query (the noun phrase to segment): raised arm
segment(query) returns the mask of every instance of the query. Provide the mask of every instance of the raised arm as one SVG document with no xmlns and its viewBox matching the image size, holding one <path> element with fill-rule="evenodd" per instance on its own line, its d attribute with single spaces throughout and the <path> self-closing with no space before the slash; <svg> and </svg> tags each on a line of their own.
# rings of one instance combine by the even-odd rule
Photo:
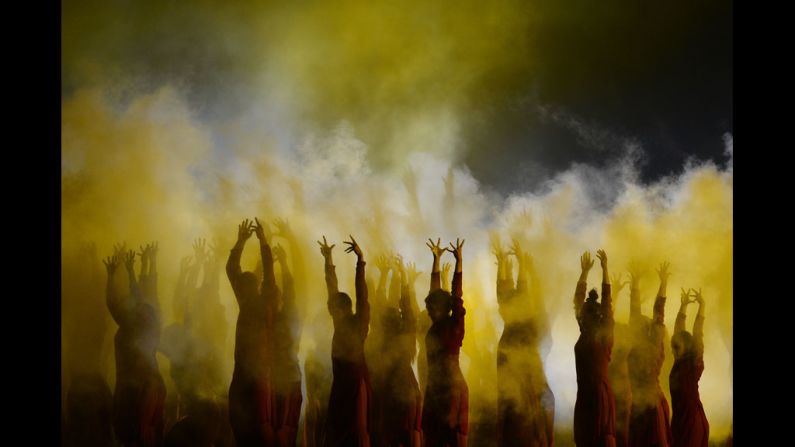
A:
<svg viewBox="0 0 795 447">
<path fill-rule="evenodd" d="M 588 274 L 594 263 L 589 252 L 587 251 L 580 256 L 581 272 L 575 291 L 574 298 L 575 317 L 579 322 L 582 307 L 586 296 L 587 280 Z"/>
<path fill-rule="evenodd" d="M 149 267 L 146 278 L 143 283 L 145 285 L 143 297 L 153 306 L 157 315 L 160 316 L 160 306 L 158 292 L 158 279 L 157 266 L 158 242 L 156 241 L 147 245 L 147 249 L 149 256 Z"/>
<path fill-rule="evenodd" d="M 138 276 L 140 281 L 141 281 L 142 285 L 146 283 L 146 279 L 149 274 L 149 266 L 150 250 L 149 244 L 145 246 L 140 246 L 140 251 L 138 254 L 141 261 L 140 271 Z"/>
<path fill-rule="evenodd" d="M 365 263 L 362 250 L 352 236 L 349 236 L 351 240 L 350 242 L 347 241 L 343 242 L 349 246 L 345 248 L 347 253 L 355 253 L 357 257 L 355 281 L 356 305 L 356 315 L 359 319 L 361 335 L 365 338 L 369 329 L 370 315 L 370 307 L 368 299 L 368 293 L 365 275 Z"/>
<path fill-rule="evenodd" d="M 275 277 L 273 255 L 269 243 L 270 235 L 266 225 L 263 225 L 255 216 L 255 223 L 254 230 L 259 241 L 262 265 L 263 265 L 263 280 L 261 289 L 263 297 L 267 299 L 275 299 L 276 284 Z"/>
<path fill-rule="evenodd" d="M 389 285 L 389 292 L 387 300 L 387 306 L 393 306 L 399 305 L 401 294 L 402 285 L 401 280 L 402 259 L 400 255 L 396 255 L 391 258 L 392 264 L 391 266 L 392 274 Z"/>
<path fill-rule="evenodd" d="M 338 292 L 338 283 L 332 256 L 332 250 L 335 246 L 335 243 L 329 246 L 326 240 L 325 236 L 323 236 L 323 242 L 317 241 L 320 247 L 321 254 L 324 258 L 325 278 L 327 289 L 327 293 L 329 302 L 335 299 Z"/>
<path fill-rule="evenodd" d="M 187 311 L 188 302 L 187 301 L 187 293 L 186 280 L 189 270 L 193 268 L 191 264 L 192 258 L 191 256 L 187 256 L 181 259 L 178 274 L 176 281 L 172 303 L 173 307 L 173 312 L 176 319 L 184 321 Z"/>
<path fill-rule="evenodd" d="M 136 278 L 134 267 L 134 262 L 136 254 L 134 250 L 130 250 L 124 255 L 123 260 L 126 270 L 128 274 L 129 286 L 130 299 L 135 300 L 141 300 L 141 294 L 140 287 Z"/>
<path fill-rule="evenodd" d="M 250 237 L 253 231 L 253 224 L 249 219 L 245 219 L 238 227 L 238 235 L 237 240 L 233 248 L 231 249 L 229 257 L 226 264 L 226 272 L 236 297 L 239 301 L 239 293 L 238 285 L 242 270 L 240 264 L 241 255 L 246 242 Z"/>
<path fill-rule="evenodd" d="M 386 305 L 386 288 L 388 276 L 391 269 L 389 259 L 386 255 L 381 255 L 376 258 L 375 265 L 379 272 L 379 276 L 373 302 L 373 306 L 380 308 Z"/>
<path fill-rule="evenodd" d="M 610 279 L 608 271 L 607 256 L 604 250 L 597 250 L 597 257 L 600 261 L 600 265 L 602 269 L 602 289 L 601 304 L 603 321 L 606 319 L 609 324 L 613 324 L 613 311 L 611 287 Z"/>
<path fill-rule="evenodd" d="M 680 301 L 680 305 L 679 310 L 676 317 L 674 328 L 674 335 L 685 331 L 686 317 L 686 310 L 687 306 L 690 302 L 690 294 L 692 291 L 692 289 L 685 290 L 684 288 L 681 288 Z"/>
<path fill-rule="evenodd" d="M 401 292 L 400 307 L 404 323 L 405 331 L 416 334 L 417 320 L 419 313 L 417 302 L 412 291 L 413 287 L 413 283 L 417 275 L 416 268 L 413 263 L 409 263 L 404 267 L 402 264 L 399 269 L 401 288 Z"/>
<path fill-rule="evenodd" d="M 452 301 L 452 310 L 451 317 L 455 324 L 455 328 L 456 338 L 459 343 L 463 340 L 464 332 L 465 313 L 466 313 L 463 303 L 462 274 L 462 250 L 465 240 L 457 238 L 455 246 L 451 241 L 449 251 L 452 252 L 456 260 L 454 273 L 451 287 Z"/>
<path fill-rule="evenodd" d="M 513 289 L 512 280 L 508 278 L 509 274 L 506 274 L 506 254 L 503 249 L 498 235 L 492 233 L 491 240 L 492 253 L 495 254 L 497 269 L 496 292 L 498 303 L 502 303 L 507 298 L 508 298 L 511 291 Z"/>
<path fill-rule="evenodd" d="M 639 282 L 643 272 L 640 265 L 637 261 L 632 261 L 628 267 L 630 279 L 630 301 L 629 324 L 633 326 L 639 322 L 642 315 L 641 311 L 640 290 Z"/>
<path fill-rule="evenodd" d="M 666 299 L 667 287 L 667 283 L 670 276 L 670 264 L 667 262 L 663 262 L 657 272 L 660 280 L 660 284 L 653 308 L 653 323 L 660 325 L 664 325 L 664 310 Z"/>
<path fill-rule="evenodd" d="M 705 305 L 700 288 L 696 291 L 694 291 L 695 301 L 699 306 L 696 318 L 694 322 L 693 331 L 694 346 L 697 357 L 701 363 L 701 367 L 703 370 L 703 354 L 704 350 L 703 337 L 703 329 L 705 314 Z"/>
<path fill-rule="evenodd" d="M 107 273 L 106 296 L 106 303 L 110 313 L 116 323 L 121 327 L 125 316 L 129 310 L 125 304 L 121 299 L 116 292 L 116 288 L 114 285 L 115 272 L 120 263 L 120 259 L 116 256 L 111 256 L 103 260 Z"/>
<path fill-rule="evenodd" d="M 439 266 L 441 255 L 448 249 L 440 247 L 440 237 L 435 244 L 430 237 L 426 243 L 433 255 L 433 262 L 430 281 L 430 286 L 429 293 L 436 290 L 441 289 L 441 276 Z"/>
</svg>

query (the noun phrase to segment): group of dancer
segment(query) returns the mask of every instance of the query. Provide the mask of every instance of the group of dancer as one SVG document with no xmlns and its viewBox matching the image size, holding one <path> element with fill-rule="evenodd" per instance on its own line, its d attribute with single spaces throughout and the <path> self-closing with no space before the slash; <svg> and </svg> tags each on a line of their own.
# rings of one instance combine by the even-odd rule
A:
<svg viewBox="0 0 795 447">
<path fill-rule="evenodd" d="M 328 313 L 332 320 L 330 389 L 325 392 L 322 365 L 309 355 L 302 370 L 297 354 L 302 328 L 295 293 L 307 276 L 292 274 L 285 249 L 272 241 L 278 236 L 286 241 L 296 268 L 301 268 L 299 246 L 286 221 L 276 221 L 277 236 L 259 219 L 246 220 L 238 226 L 237 239 L 227 258 L 226 272 L 239 308 L 234 339 L 234 367 L 227 393 L 221 367 L 225 324 L 219 290 L 219 255 L 201 239 L 194 244 L 194 257 L 182 259 L 173 301 L 175 321 L 161 331 L 161 312 L 157 291 L 157 243 L 146 245 L 138 252 L 119 246 L 105 261 L 107 306 L 118 328 L 114 341 L 116 381 L 110 410 L 114 437 L 124 446 L 295 446 L 300 439 L 304 446 L 466 446 L 469 434 L 469 390 L 458 359 L 466 331 L 463 282 L 463 239 L 442 247 L 441 239 L 426 242 L 433 259 L 424 313 L 419 313 L 414 284 L 420 273 L 398 255 L 379 255 L 374 263 L 380 273 L 375 288 L 367 282 L 364 250 L 351 235 L 344 252 L 355 254 L 355 300 L 339 289 L 332 245 L 324 237 L 318 242 L 324 263 Z M 665 329 L 664 311 L 670 266 L 664 262 L 657 271 L 660 281 L 651 319 L 641 314 L 639 283 L 642 272 L 635 264 L 630 267 L 630 312 L 628 325 L 614 322 L 613 301 L 627 283 L 608 275 L 607 254 L 597 251 L 602 271 L 601 299 L 595 288 L 586 294 L 588 274 L 595 262 L 587 251 L 580 258 L 581 272 L 574 296 L 574 311 L 581 333 L 574 348 L 577 378 L 577 397 L 574 413 L 574 440 L 578 446 L 707 446 L 709 427 L 699 396 L 698 383 L 703 370 L 704 301 L 700 290 L 683 290 L 671 341 L 675 361 L 670 373 L 671 411 L 658 381 L 664 358 Z M 497 300 L 504 327 L 497 350 L 497 445 L 553 446 L 555 399 L 543 369 L 550 343 L 550 327 L 533 258 L 516 239 L 507 252 L 495 237 L 491 245 L 497 261 Z M 177 395 L 173 419 L 166 425 L 166 388 L 156 360 L 157 351 L 168 357 Z M 254 272 L 241 270 L 241 253 L 251 236 L 256 235 L 261 260 Z M 695 301 L 699 306 L 692 333 L 685 330 L 686 308 Z M 441 263 L 445 251 L 454 257 L 453 275 L 448 287 L 450 265 Z M 128 291 L 120 290 L 120 270 L 125 270 Z M 277 282 L 274 266 L 278 262 L 282 278 Z M 141 260 L 139 274 L 135 270 L 136 256 Z M 203 283 L 197 287 L 199 272 L 203 269 Z M 417 358 L 418 376 L 411 366 Z M 514 257 L 518 269 L 514 283 Z"/>
</svg>

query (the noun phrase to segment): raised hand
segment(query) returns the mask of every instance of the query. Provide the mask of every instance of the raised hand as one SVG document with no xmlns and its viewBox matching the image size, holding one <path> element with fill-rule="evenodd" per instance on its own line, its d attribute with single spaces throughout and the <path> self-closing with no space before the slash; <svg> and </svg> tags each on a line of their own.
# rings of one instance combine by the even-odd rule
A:
<svg viewBox="0 0 795 447">
<path fill-rule="evenodd" d="M 450 248 L 447 250 L 453 253 L 454 257 L 459 264 L 462 257 L 462 250 L 465 240 L 466 239 L 458 239 L 457 237 L 455 245 L 450 241 Z"/>
<path fill-rule="evenodd" d="M 254 227 L 253 227 L 259 241 L 263 243 L 269 243 L 271 235 L 270 231 L 266 223 L 263 225 L 255 216 L 255 223 Z"/>
<path fill-rule="evenodd" d="M 203 263 L 206 258 L 207 254 L 207 248 L 206 240 L 202 238 L 198 238 L 194 241 L 193 246 L 195 258 L 198 263 Z"/>
<path fill-rule="evenodd" d="M 247 241 L 250 237 L 254 229 L 254 224 L 248 219 L 244 219 L 244 221 L 239 225 L 238 230 L 238 242 L 243 243 Z"/>
<path fill-rule="evenodd" d="M 150 251 L 150 245 L 141 245 L 143 246 L 139 246 L 140 250 L 138 254 L 141 260 L 142 264 L 146 263 L 149 261 Z"/>
<path fill-rule="evenodd" d="M 320 246 L 320 250 L 323 257 L 327 258 L 331 257 L 332 253 L 332 249 L 335 247 L 335 243 L 330 246 L 329 246 L 326 240 L 325 236 L 323 236 L 323 242 L 317 241 L 317 242 Z"/>
<path fill-rule="evenodd" d="M 667 281 L 671 274 L 670 269 L 670 265 L 671 264 L 666 261 L 662 263 L 661 263 L 659 268 L 655 270 L 658 274 L 659 278 L 661 282 L 667 282 Z"/>
<path fill-rule="evenodd" d="M 515 256 L 519 262 L 523 261 L 524 252 L 522 250 L 521 245 L 518 239 L 516 238 L 512 238 L 512 243 L 510 251 L 507 253 Z"/>
<path fill-rule="evenodd" d="M 623 281 L 622 283 L 622 273 L 618 273 L 617 275 L 612 275 L 612 278 L 611 283 L 615 291 L 614 294 L 616 297 L 624 287 L 628 284 L 629 284 L 629 281 Z"/>
<path fill-rule="evenodd" d="M 280 264 L 284 265 L 284 264 L 286 260 L 286 253 L 284 249 L 280 244 L 276 244 L 273 248 L 272 250 L 275 258 Z"/>
<path fill-rule="evenodd" d="M 287 219 L 278 218 L 273 220 L 273 224 L 276 229 L 275 235 L 282 237 L 288 237 L 292 235 L 292 232 Z"/>
<path fill-rule="evenodd" d="M 606 268 L 607 266 L 607 256 L 604 250 L 601 249 L 597 251 L 597 257 L 600 261 L 600 265 L 602 269 Z"/>
<path fill-rule="evenodd" d="M 434 258 L 439 259 L 442 255 L 442 254 L 449 249 L 441 247 L 440 242 L 440 238 L 438 238 L 436 244 L 429 237 L 428 241 L 430 242 L 426 242 L 426 246 L 428 246 L 432 252 Z"/>
<path fill-rule="evenodd" d="M 112 276 L 114 274 L 117 267 L 119 263 L 119 258 L 114 255 L 110 256 L 103 260 L 103 264 L 105 265 L 108 275 L 108 276 Z"/>
<path fill-rule="evenodd" d="M 401 255 L 397 254 L 393 256 L 393 268 L 394 270 L 402 273 L 404 270 L 403 259 Z"/>
<path fill-rule="evenodd" d="M 681 290 L 680 299 L 681 307 L 685 307 L 690 303 L 694 302 L 695 301 L 690 299 L 690 296 L 694 289 L 690 289 L 686 290 L 682 287 Z"/>
<path fill-rule="evenodd" d="M 594 264 L 594 260 L 591 259 L 591 257 L 590 252 L 586 251 L 580 257 L 581 267 L 582 272 L 587 272 L 592 268 Z"/>
<path fill-rule="evenodd" d="M 159 244 L 157 241 L 155 241 L 147 245 L 147 247 L 149 251 L 150 260 L 156 257 L 158 252 Z"/>
<path fill-rule="evenodd" d="M 355 253 L 360 260 L 364 257 L 361 249 L 358 244 L 353 237 L 349 234 L 351 241 L 343 241 L 343 243 L 348 245 L 345 250 L 346 253 L 351 253 L 351 252 Z"/>
<path fill-rule="evenodd" d="M 122 258 L 126 268 L 130 271 L 133 269 L 136 252 L 133 250 L 129 250 Z"/>
<path fill-rule="evenodd" d="M 390 268 L 390 264 L 388 255 L 381 254 L 376 259 L 375 264 L 381 274 L 386 274 Z"/>
<path fill-rule="evenodd" d="M 697 289 L 699 290 L 692 289 L 692 295 L 695 299 L 693 301 L 698 303 L 701 307 L 704 303 L 703 297 L 702 295 L 701 288 Z"/>
</svg>

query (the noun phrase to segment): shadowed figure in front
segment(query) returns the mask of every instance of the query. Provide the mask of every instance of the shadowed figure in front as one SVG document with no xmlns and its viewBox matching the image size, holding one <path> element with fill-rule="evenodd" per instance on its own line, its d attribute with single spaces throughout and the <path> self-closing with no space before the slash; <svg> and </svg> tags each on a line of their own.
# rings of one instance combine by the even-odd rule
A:
<svg viewBox="0 0 795 447">
<path fill-rule="evenodd" d="M 459 356 L 465 330 L 464 320 L 466 311 L 463 304 L 462 277 L 462 248 L 465 240 L 457 240 L 455 246 L 450 242 L 451 248 L 441 248 L 439 239 L 435 244 L 430 239 L 428 245 L 433 254 L 433 264 L 431 276 L 431 290 L 425 300 L 428 314 L 433 322 L 425 338 L 428 371 L 427 386 L 424 396 L 422 418 L 424 445 L 429 447 L 446 446 L 466 446 L 469 424 L 469 403 L 468 388 L 459 364 Z M 440 256 L 447 250 L 452 252 L 456 260 L 451 289 L 452 293 L 442 290 L 439 267 Z"/>
<path fill-rule="evenodd" d="M 256 218 L 254 223 L 246 219 L 239 225 L 237 242 L 231 250 L 226 267 L 226 271 L 239 307 L 235 336 L 234 371 L 229 390 L 229 416 L 237 447 L 269 445 L 275 445 L 274 418 L 274 400 L 270 374 L 273 360 L 272 337 L 272 324 L 275 305 L 279 292 L 275 282 L 272 253 L 264 234 L 264 229 Z M 263 274 L 262 285 L 258 288 L 256 275 L 252 272 L 242 272 L 240 261 L 245 243 L 255 231 L 259 242 Z"/>
<path fill-rule="evenodd" d="M 324 236 L 322 243 L 318 241 L 321 253 L 325 261 L 325 276 L 328 295 L 327 306 L 333 322 L 334 330 L 332 341 L 332 358 L 333 380 L 328 404 L 324 446 L 369 446 L 370 414 L 373 399 L 370 378 L 364 354 L 364 345 L 368 334 L 370 318 L 370 308 L 365 277 L 365 263 L 362 251 L 353 238 L 347 244 L 346 252 L 356 254 L 357 258 L 355 280 L 356 302 L 356 314 L 352 309 L 353 303 L 347 294 L 339 291 L 332 251 L 335 245 L 329 246 Z"/>
<path fill-rule="evenodd" d="M 669 377 L 672 409 L 671 429 L 672 433 L 672 447 L 704 447 L 708 446 L 709 426 L 700 397 L 698 383 L 704 370 L 703 351 L 704 301 L 700 290 L 682 291 L 680 308 L 675 323 L 674 334 L 671 341 L 672 349 L 675 361 Z M 686 306 L 692 302 L 697 302 L 699 306 L 692 333 L 687 332 L 685 328 L 686 318 Z M 691 293 L 694 298 L 689 300 Z"/>
<path fill-rule="evenodd" d="M 536 274 L 529 253 L 524 252 L 518 240 L 513 241 L 512 251 L 507 254 L 503 251 L 498 238 L 494 237 L 492 243 L 498 266 L 497 295 L 500 314 L 506 324 L 499 341 L 497 360 L 498 383 L 497 444 L 501 446 L 551 446 L 554 442 L 554 396 L 548 384 L 543 367 L 539 346 L 549 330 Z M 514 254 L 518 262 L 517 286 L 513 286 L 512 268 L 508 254 Z M 532 285 L 528 288 L 528 275 Z"/>
<path fill-rule="evenodd" d="M 158 446 L 163 442 L 165 387 L 155 357 L 160 337 L 160 318 L 157 300 L 157 273 L 156 266 L 157 244 L 150 244 L 141 252 L 142 264 L 141 275 L 137 279 L 134 270 L 135 251 L 114 255 L 104 261 L 108 273 L 107 294 L 107 304 L 113 318 L 119 326 L 114 341 L 116 364 L 116 381 L 113 399 L 113 424 L 117 439 L 125 446 Z M 125 296 L 117 292 L 115 285 L 114 275 L 120 263 L 124 263 L 128 276 L 129 293 Z"/>
<path fill-rule="evenodd" d="M 577 394 L 574 412 L 574 440 L 578 447 L 615 447 L 615 400 L 608 378 L 608 369 L 613 343 L 614 320 L 611 293 L 611 287 L 607 264 L 607 255 L 602 249 L 596 253 L 602 267 L 602 290 L 601 303 L 596 301 L 599 297 L 595 289 L 590 290 L 586 301 L 587 276 L 594 263 L 587 251 L 580 257 L 581 271 L 574 297 L 575 313 L 580 330 L 580 334 L 574 348 L 577 379 Z"/>
</svg>

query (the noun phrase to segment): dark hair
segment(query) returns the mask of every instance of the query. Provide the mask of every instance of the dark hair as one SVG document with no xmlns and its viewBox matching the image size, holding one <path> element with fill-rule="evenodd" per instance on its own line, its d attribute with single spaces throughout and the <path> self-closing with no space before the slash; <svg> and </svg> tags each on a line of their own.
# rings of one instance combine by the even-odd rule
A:
<svg viewBox="0 0 795 447">
<path fill-rule="evenodd" d="M 596 301 L 599 297 L 596 288 L 592 288 L 588 293 L 587 301 Z"/>
<path fill-rule="evenodd" d="M 337 295 L 339 303 L 341 307 L 345 307 L 352 308 L 352 301 L 350 297 L 347 293 L 343 292 L 338 292 L 338 295 Z"/>
<path fill-rule="evenodd" d="M 448 309 L 452 307 L 452 296 L 449 292 L 442 289 L 435 289 L 437 290 L 431 291 L 425 299 L 426 306 L 436 305 L 441 306 L 448 308 Z"/>
</svg>

